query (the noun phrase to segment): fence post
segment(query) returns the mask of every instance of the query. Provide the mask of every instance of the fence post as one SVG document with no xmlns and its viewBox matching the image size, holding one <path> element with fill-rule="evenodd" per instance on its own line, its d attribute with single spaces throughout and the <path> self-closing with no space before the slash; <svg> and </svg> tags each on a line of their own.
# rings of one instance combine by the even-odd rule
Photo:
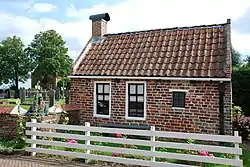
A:
<svg viewBox="0 0 250 167">
<path fill-rule="evenodd" d="M 234 136 L 238 137 L 239 135 L 238 131 L 234 131 Z M 235 155 L 235 159 L 238 160 L 240 160 L 240 156 L 239 155 Z M 238 149 L 239 147 L 239 143 L 235 143 L 235 148 Z"/>
<path fill-rule="evenodd" d="M 37 123 L 37 120 L 35 119 L 31 119 L 31 123 Z M 36 140 L 36 135 L 32 135 L 31 138 L 32 140 Z M 36 131 L 37 129 L 37 127 L 33 127 L 32 126 L 31 131 Z M 36 148 L 36 144 L 31 144 L 31 148 Z M 36 152 L 32 152 L 32 154 L 30 155 L 35 156 L 36 154 Z"/>
<path fill-rule="evenodd" d="M 85 136 L 88 137 L 90 136 L 90 131 L 88 130 L 85 131 Z M 85 127 L 90 127 L 90 123 L 89 122 L 85 122 Z M 90 145 L 90 140 L 86 140 L 85 143 L 86 145 Z M 90 154 L 90 150 L 88 148 L 86 151 L 86 154 Z M 85 159 L 87 160 L 84 162 L 88 163 L 89 161 L 89 159 Z"/>
<path fill-rule="evenodd" d="M 151 140 L 152 144 L 155 140 L 155 137 L 153 133 L 152 132 L 156 131 L 155 130 L 155 126 L 151 126 L 150 128 L 151 132 Z M 155 146 L 151 146 L 151 152 L 155 152 Z M 154 155 L 151 159 L 152 162 L 155 162 L 155 158 Z"/>
</svg>

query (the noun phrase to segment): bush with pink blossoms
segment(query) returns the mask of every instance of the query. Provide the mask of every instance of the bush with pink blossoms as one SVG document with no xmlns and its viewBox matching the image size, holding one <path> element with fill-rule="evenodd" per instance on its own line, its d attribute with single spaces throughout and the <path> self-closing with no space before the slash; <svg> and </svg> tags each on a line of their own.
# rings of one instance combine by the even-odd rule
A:
<svg viewBox="0 0 250 167">
<path fill-rule="evenodd" d="M 73 139 L 69 139 L 65 142 L 72 144 L 77 144 L 78 143 L 77 140 Z M 76 149 L 74 148 L 65 148 L 66 151 L 74 151 Z"/>
</svg>

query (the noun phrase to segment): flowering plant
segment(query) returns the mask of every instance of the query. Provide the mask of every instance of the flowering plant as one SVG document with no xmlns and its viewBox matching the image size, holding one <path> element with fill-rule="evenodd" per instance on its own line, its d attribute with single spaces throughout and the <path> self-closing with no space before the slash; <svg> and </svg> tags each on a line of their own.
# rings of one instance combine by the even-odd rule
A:
<svg viewBox="0 0 250 167">
<path fill-rule="evenodd" d="M 68 143 L 73 144 L 77 144 L 78 143 L 77 140 L 73 139 L 69 139 L 65 141 Z M 66 151 L 74 151 L 74 148 L 65 148 Z"/>
<path fill-rule="evenodd" d="M 124 148 L 137 149 L 137 146 L 128 144 L 122 144 L 122 145 L 117 147 L 122 148 L 120 147 Z M 120 134 L 116 134 L 115 137 L 118 138 L 127 138 L 127 136 Z M 115 152 L 111 155 L 114 157 L 118 157 L 120 154 L 116 152 Z"/>
<path fill-rule="evenodd" d="M 72 139 L 68 139 L 66 142 L 73 144 L 76 144 L 77 142 L 77 140 Z"/>
<path fill-rule="evenodd" d="M 121 134 L 116 134 L 116 138 L 122 138 L 124 136 Z"/>
</svg>

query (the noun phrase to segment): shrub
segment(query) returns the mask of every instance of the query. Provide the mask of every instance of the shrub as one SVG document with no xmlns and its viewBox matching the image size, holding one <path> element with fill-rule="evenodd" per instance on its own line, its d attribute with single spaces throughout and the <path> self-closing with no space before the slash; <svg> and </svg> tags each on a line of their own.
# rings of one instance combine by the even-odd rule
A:
<svg viewBox="0 0 250 167">
<path fill-rule="evenodd" d="M 239 131 L 240 137 L 241 135 L 243 139 L 247 139 L 250 133 L 250 117 L 245 117 L 247 116 L 243 115 L 241 108 L 237 106 L 234 106 L 232 110 L 233 112 L 233 128 L 235 132 L 235 130 Z"/>
</svg>

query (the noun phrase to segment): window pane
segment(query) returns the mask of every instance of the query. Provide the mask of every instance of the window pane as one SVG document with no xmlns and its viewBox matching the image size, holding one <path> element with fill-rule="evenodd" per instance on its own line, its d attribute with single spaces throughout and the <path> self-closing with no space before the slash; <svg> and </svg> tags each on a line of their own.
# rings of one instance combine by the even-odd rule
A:
<svg viewBox="0 0 250 167">
<path fill-rule="evenodd" d="M 109 95 L 105 95 L 104 98 L 105 101 L 109 101 Z"/>
<path fill-rule="evenodd" d="M 180 107 L 185 108 L 185 92 L 173 92 L 173 107 Z"/>
<path fill-rule="evenodd" d="M 98 107 L 103 108 L 105 108 L 105 104 L 104 101 L 98 101 L 97 103 Z"/>
<path fill-rule="evenodd" d="M 144 109 L 144 103 L 142 102 L 139 103 L 138 101 L 137 105 L 137 109 Z"/>
<path fill-rule="evenodd" d="M 137 85 L 137 93 L 139 94 L 143 94 L 144 93 L 143 89 L 144 85 Z"/>
<path fill-rule="evenodd" d="M 130 96 L 130 102 L 136 102 L 136 96 Z"/>
<path fill-rule="evenodd" d="M 144 115 L 144 110 L 142 109 L 138 109 L 137 112 L 137 117 L 143 117 Z"/>
<path fill-rule="evenodd" d="M 137 116 L 136 115 L 136 109 L 130 109 L 128 115 L 128 116 L 133 117 Z"/>
<path fill-rule="evenodd" d="M 136 109 L 137 107 L 136 102 L 130 102 L 129 108 L 132 109 Z"/>
<path fill-rule="evenodd" d="M 138 102 L 143 102 L 144 100 L 144 96 L 138 96 L 137 99 Z"/>
<path fill-rule="evenodd" d="M 135 94 L 136 92 L 136 85 L 129 85 L 130 87 L 130 92 L 128 93 L 132 94 Z"/>
<path fill-rule="evenodd" d="M 110 91 L 110 85 L 108 84 L 109 85 L 105 85 L 104 88 L 104 93 L 109 93 Z"/>
<path fill-rule="evenodd" d="M 109 103 L 105 101 L 100 101 L 102 102 L 98 101 L 97 108 L 97 114 L 108 115 L 109 115 Z"/>
<path fill-rule="evenodd" d="M 103 85 L 102 84 L 98 84 L 98 93 L 103 93 Z"/>
<path fill-rule="evenodd" d="M 98 100 L 103 100 L 103 95 L 98 95 Z"/>
</svg>

